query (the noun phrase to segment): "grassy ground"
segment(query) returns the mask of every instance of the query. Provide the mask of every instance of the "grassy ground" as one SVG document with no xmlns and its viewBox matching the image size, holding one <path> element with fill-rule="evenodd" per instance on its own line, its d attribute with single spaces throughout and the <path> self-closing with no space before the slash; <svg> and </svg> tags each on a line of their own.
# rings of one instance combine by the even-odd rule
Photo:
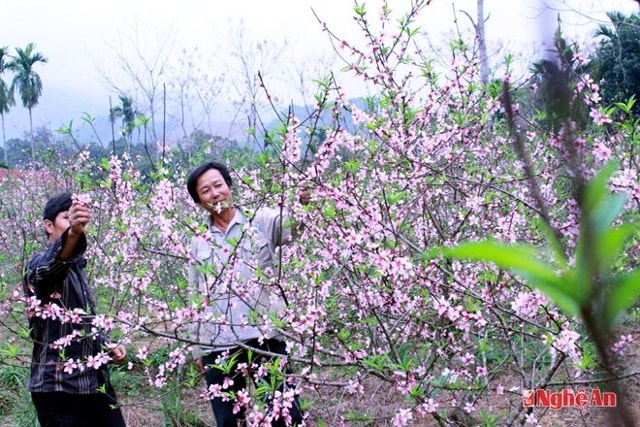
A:
<svg viewBox="0 0 640 427">
<path fill-rule="evenodd" d="M 131 371 L 115 369 L 112 373 L 112 379 L 119 398 L 128 427 L 215 427 L 210 404 L 200 399 L 199 395 L 204 386 L 203 380 L 189 381 L 186 375 L 184 381 L 166 387 L 160 390 L 148 386 L 146 376 L 141 368 Z M 390 419 L 397 409 L 408 406 L 406 401 L 393 388 L 372 380 L 364 383 L 366 393 L 354 397 L 337 388 L 323 387 L 305 389 L 303 398 L 310 408 L 307 412 L 310 418 L 308 427 L 331 427 L 341 425 L 359 427 L 385 427 L 391 425 Z M 0 364 L 0 427 L 37 427 L 34 410 L 25 387 L 28 371 L 26 366 Z M 538 425 L 545 427 L 586 426 L 610 427 L 609 419 L 605 411 L 592 408 L 564 408 L 559 410 L 537 411 Z M 491 395 L 490 401 L 482 402 L 477 406 L 488 409 L 495 415 L 508 413 L 509 409 L 522 402 L 519 393 L 506 393 L 502 396 Z M 640 364 L 640 328 L 636 327 L 625 330 L 637 339 L 626 349 L 624 362 L 628 372 L 637 371 Z M 637 420 L 640 420 L 640 377 L 633 375 L 623 381 L 631 396 Z M 470 415 L 460 414 L 457 426 L 502 426 L 500 422 L 491 423 L 489 419 L 483 420 L 477 412 Z M 430 418 L 416 419 L 411 422 L 410 426 L 429 427 L 438 425 Z M 518 379 L 505 376 L 503 384 L 518 384 Z M 592 385 L 585 385 L 584 389 L 591 389 Z M 572 386 L 577 390 L 581 386 Z M 499 419 L 504 422 L 504 416 Z"/>
</svg>

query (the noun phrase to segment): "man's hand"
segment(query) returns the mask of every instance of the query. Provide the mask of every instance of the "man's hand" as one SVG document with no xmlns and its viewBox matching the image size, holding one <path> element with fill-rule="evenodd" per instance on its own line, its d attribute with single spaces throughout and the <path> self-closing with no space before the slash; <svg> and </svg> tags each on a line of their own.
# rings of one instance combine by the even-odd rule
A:
<svg viewBox="0 0 640 427">
<path fill-rule="evenodd" d="M 109 355 L 114 363 L 114 364 L 119 365 L 123 364 L 125 362 L 127 353 L 126 349 L 122 344 L 118 344 L 109 351 Z"/>
<path fill-rule="evenodd" d="M 69 228 L 67 233 L 67 237 L 57 258 L 61 260 L 66 260 L 73 256 L 76 245 L 80 238 L 87 230 L 91 215 L 88 205 L 78 200 L 73 200 L 67 215 L 69 223 Z"/>
<path fill-rule="evenodd" d="M 70 225 L 69 233 L 73 235 L 78 236 L 83 233 L 87 230 L 88 224 L 91 218 L 91 213 L 88 206 L 82 203 L 77 201 L 73 201 L 68 213 L 68 217 Z"/>
</svg>

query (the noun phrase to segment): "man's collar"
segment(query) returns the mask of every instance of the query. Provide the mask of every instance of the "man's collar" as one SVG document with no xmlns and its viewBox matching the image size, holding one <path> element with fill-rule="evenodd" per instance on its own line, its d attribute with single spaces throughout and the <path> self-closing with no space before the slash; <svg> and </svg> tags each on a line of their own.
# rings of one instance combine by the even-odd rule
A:
<svg viewBox="0 0 640 427">
<path fill-rule="evenodd" d="M 227 231 L 231 229 L 234 224 L 238 224 L 243 225 L 248 221 L 245 215 L 239 207 L 236 207 L 234 216 L 227 227 Z M 209 230 L 220 233 L 223 233 L 218 228 L 213 225 L 213 217 L 210 215 L 208 218 L 208 222 Z"/>
</svg>

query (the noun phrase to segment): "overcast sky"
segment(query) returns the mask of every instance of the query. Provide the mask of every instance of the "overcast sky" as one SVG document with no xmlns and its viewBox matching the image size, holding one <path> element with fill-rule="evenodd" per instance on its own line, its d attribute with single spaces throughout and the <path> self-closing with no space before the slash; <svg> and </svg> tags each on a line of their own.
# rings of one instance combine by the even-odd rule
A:
<svg viewBox="0 0 640 427">
<path fill-rule="evenodd" d="M 49 59 L 49 63 L 39 66 L 37 70 L 43 79 L 44 92 L 39 105 L 34 111 L 34 125 L 57 127 L 84 112 L 99 116 L 108 110 L 108 96 L 118 96 L 109 91 L 97 68 L 105 69 L 112 60 L 116 43 L 123 35 L 130 34 L 134 25 L 141 30 L 141 37 L 155 37 L 163 31 L 173 34 L 181 44 L 198 46 L 201 52 L 217 48 L 216 40 L 229 34 L 242 18 L 251 36 L 275 41 L 288 40 L 293 54 L 307 55 L 311 52 L 330 56 L 331 46 L 312 12 L 311 7 L 343 39 L 358 33 L 352 18 L 353 1 L 348 0 L 119 0 L 99 1 L 77 0 L 0 0 L 0 45 L 9 47 L 12 54 L 16 46 L 23 48 L 30 42 L 35 42 L 37 50 Z M 535 18 L 539 15 L 538 0 L 485 0 L 487 23 L 487 37 L 494 45 L 521 46 L 524 53 L 530 50 L 536 36 Z M 627 13 L 639 9 L 634 0 L 553 0 L 563 11 L 563 21 L 571 24 L 566 33 L 581 35 L 591 34 L 595 27 L 594 20 L 606 23 L 605 10 L 621 10 Z M 421 14 L 420 25 L 434 35 L 452 32 L 452 10 L 466 10 L 475 17 L 476 0 L 460 0 L 453 3 L 447 0 L 435 0 Z M 6 117 L 7 137 L 22 135 L 29 113 L 18 103 Z M 411 0 L 390 0 L 391 8 L 406 11 Z M 380 0 L 369 0 L 365 3 L 373 10 L 380 4 Z M 459 14 L 459 22 L 464 26 L 468 25 L 468 19 Z M 578 12 L 569 12 L 573 5 L 578 5 Z"/>
</svg>

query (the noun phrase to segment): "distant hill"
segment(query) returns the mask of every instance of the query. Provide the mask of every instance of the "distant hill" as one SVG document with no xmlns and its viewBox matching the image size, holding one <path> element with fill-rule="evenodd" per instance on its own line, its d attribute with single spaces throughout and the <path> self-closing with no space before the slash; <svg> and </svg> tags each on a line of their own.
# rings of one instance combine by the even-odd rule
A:
<svg viewBox="0 0 640 427">
<path fill-rule="evenodd" d="M 109 106 L 109 100 L 98 100 L 71 93 L 67 93 L 53 87 L 47 87 L 33 113 L 33 120 L 34 128 L 47 128 L 54 132 L 61 127 L 68 127 L 72 120 L 73 134 L 80 141 L 85 142 L 101 140 L 105 145 L 112 140 L 112 131 L 108 116 Z M 237 120 L 233 122 L 233 106 L 219 106 L 218 120 L 208 124 L 209 129 L 207 133 L 233 140 L 242 141 L 246 140 L 246 122 Z M 5 117 L 5 127 L 7 140 L 14 138 L 28 138 L 29 126 L 29 118 L 28 111 L 18 102 Z M 171 144 L 182 137 L 184 133 L 178 123 L 165 123 L 167 143 Z M 295 105 L 293 109 L 294 114 L 301 120 L 307 119 L 312 110 L 310 106 Z M 274 114 L 262 118 L 268 129 L 279 124 Z M 330 111 L 325 111 L 320 119 L 320 127 L 331 124 Z M 352 129 L 353 125 L 349 114 L 345 114 L 345 125 L 346 129 Z M 93 128 L 82 119 L 88 114 L 93 118 Z M 364 108 L 364 102 L 360 100 L 350 100 L 360 108 Z M 115 127 L 116 137 L 122 123 L 117 122 Z M 162 138 L 162 130 L 158 130 L 157 135 Z M 192 132 L 188 128 L 187 133 Z M 284 110 L 283 116 L 287 114 Z"/>
<path fill-rule="evenodd" d="M 304 120 L 308 118 L 313 111 L 310 106 L 298 105 L 293 105 L 292 110 L 293 114 L 300 120 Z M 331 116 L 332 112 L 329 108 L 322 113 L 318 121 L 318 126 L 321 127 L 332 125 L 333 121 Z M 350 131 L 354 130 L 354 126 L 351 114 L 344 110 L 342 112 L 344 121 L 343 125 L 346 130 Z M 358 108 L 364 110 L 366 106 L 365 102 L 361 99 L 350 99 L 349 102 Z M 274 118 L 267 126 L 268 129 L 272 128 L 280 123 Z M 286 117 L 288 110 L 280 112 L 282 117 Z"/>
<path fill-rule="evenodd" d="M 97 140 L 96 135 L 104 144 L 112 140 L 112 128 L 108 116 L 96 117 L 93 123 L 93 128 L 88 124 L 81 121 L 76 124 L 74 121 L 74 134 L 79 140 L 84 141 Z M 243 128 L 240 124 L 227 121 L 217 121 L 209 124 L 210 130 L 208 133 L 234 140 L 242 140 L 245 134 Z M 183 137 L 183 131 L 177 126 L 171 123 L 167 124 L 164 136 L 168 144 L 172 144 Z M 121 125 L 121 121 L 117 121 L 114 127 L 115 137 L 118 138 Z M 162 138 L 162 129 L 157 133 L 158 138 Z M 193 130 L 187 130 L 188 134 Z"/>
</svg>

